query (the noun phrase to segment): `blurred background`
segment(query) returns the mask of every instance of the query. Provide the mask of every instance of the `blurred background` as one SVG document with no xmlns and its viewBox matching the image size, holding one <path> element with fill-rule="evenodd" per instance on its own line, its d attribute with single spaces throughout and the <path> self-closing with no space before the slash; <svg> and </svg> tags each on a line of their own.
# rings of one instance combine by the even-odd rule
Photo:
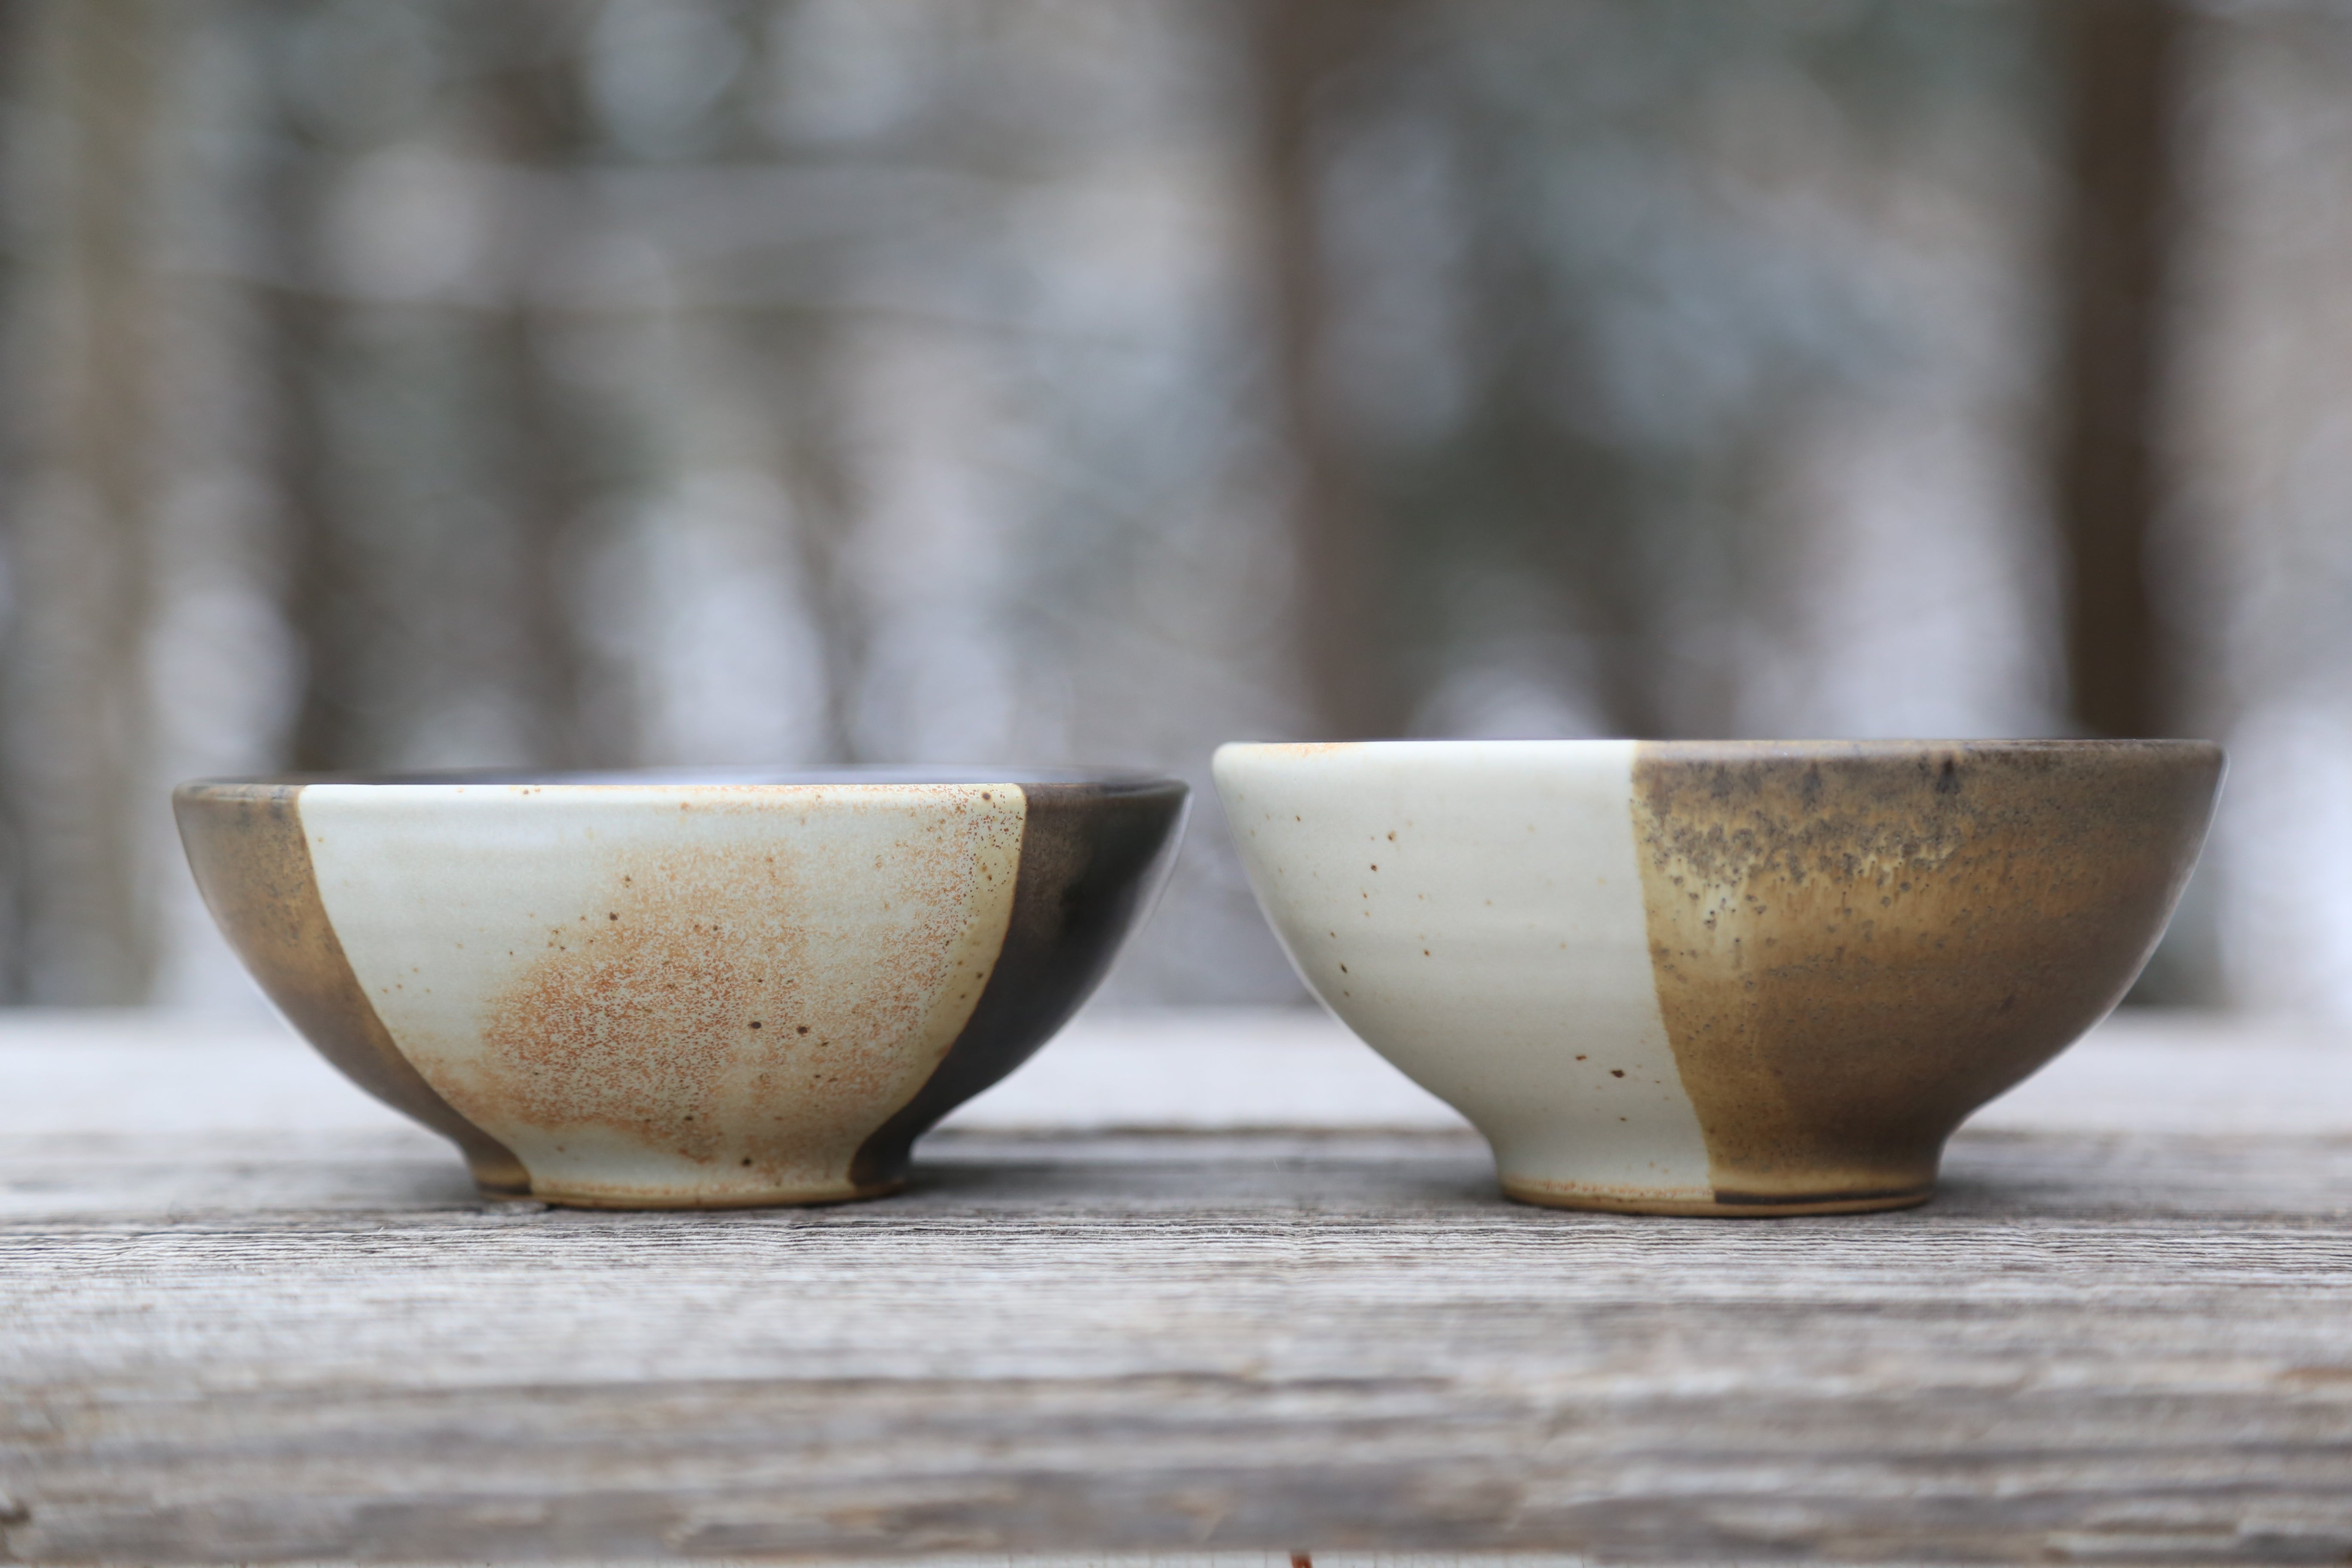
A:
<svg viewBox="0 0 2352 1568">
<path fill-rule="evenodd" d="M 1142 763 L 1205 781 L 1219 740 L 1331 736 L 2196 734 L 2224 741 L 2234 765 L 2210 853 L 2141 1000 L 2352 1015 L 2352 6 L 2074 0 L 0 0 L 0 1002 L 257 1005 L 194 899 L 165 801 L 176 778 L 287 769 L 948 759 Z M 1169 900 L 1108 987 L 1118 1003 L 1277 1002 L 1298 996 L 1205 797 Z"/>
</svg>

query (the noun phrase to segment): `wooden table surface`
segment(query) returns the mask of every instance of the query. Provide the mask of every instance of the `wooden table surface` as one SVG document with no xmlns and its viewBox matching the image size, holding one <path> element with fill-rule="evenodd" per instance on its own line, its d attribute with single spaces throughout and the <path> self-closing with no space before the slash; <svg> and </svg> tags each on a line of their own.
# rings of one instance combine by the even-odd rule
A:
<svg viewBox="0 0 2352 1568">
<path fill-rule="evenodd" d="M 348 1088 L 266 1019 L 0 1014 L 0 1560 L 166 1563 L 1200 1553 L 1567 1553 L 1601 1561 L 2345 1562 L 2352 1558 L 2352 1043 L 2207 1018 L 2119 1018 L 1954 1140 L 1941 1198 L 1912 1213 L 1811 1220 L 1655 1220 L 1534 1210 L 1498 1198 L 1482 1146 L 1438 1107 L 1317 1016 L 1208 1012 L 1085 1019 L 1021 1075 L 924 1142 L 911 1194 L 863 1205 L 702 1215 L 596 1215 L 478 1202 L 449 1150 Z"/>
</svg>

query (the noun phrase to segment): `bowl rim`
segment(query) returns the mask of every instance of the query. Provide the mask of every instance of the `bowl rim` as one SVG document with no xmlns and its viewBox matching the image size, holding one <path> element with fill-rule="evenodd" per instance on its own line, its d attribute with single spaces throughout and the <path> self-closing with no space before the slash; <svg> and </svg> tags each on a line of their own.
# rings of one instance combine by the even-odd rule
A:
<svg viewBox="0 0 2352 1568">
<path fill-rule="evenodd" d="M 1491 748 L 1569 752 L 1586 748 L 1638 746 L 1648 754 L 1696 761 L 1731 757 L 1807 756 L 1834 755 L 1896 759 L 1951 752 L 2000 752 L 2160 753 L 2222 756 L 2224 749 L 2216 742 L 2192 738 L 2030 737 L 1801 739 L 1651 739 L 1636 737 L 1590 737 L 1586 738 L 1445 738 L 1322 742 L 1231 742 L 1219 746 L 1218 752 L 1273 753 L 1298 759 L 1373 752 L 1394 755 L 1416 751 L 1432 752 Z"/>
<path fill-rule="evenodd" d="M 192 778 L 175 784 L 173 795 L 257 793 L 320 785 L 382 789 L 448 791 L 520 786 L 562 791 L 550 799 L 592 799 L 635 790 L 742 790 L 773 788 L 887 789 L 934 784 L 1087 787 L 1116 795 L 1188 790 L 1182 779 L 1133 768 L 1086 766 L 992 766 L 962 764 L 873 763 L 869 764 L 743 764 L 599 769 L 536 768 L 518 766 L 381 772 L 362 770 Z"/>
</svg>

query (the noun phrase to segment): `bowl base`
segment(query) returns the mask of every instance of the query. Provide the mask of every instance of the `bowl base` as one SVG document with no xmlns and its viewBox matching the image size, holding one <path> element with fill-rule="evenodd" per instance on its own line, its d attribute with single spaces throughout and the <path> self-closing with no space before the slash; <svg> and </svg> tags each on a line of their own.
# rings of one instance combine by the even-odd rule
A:
<svg viewBox="0 0 2352 1568">
<path fill-rule="evenodd" d="M 1906 1208 L 1920 1205 L 1935 1195 L 1933 1184 L 1910 1188 L 1783 1199 L 1676 1199 L 1633 1194 L 1617 1195 L 1593 1190 L 1573 1190 L 1501 1178 L 1500 1185 L 1507 1197 L 1534 1205 L 1611 1213 L 1701 1217 L 1759 1218 L 1861 1213 Z"/>
<path fill-rule="evenodd" d="M 542 1188 L 523 1192 L 478 1183 L 482 1197 L 497 1202 L 529 1202 L 570 1208 L 616 1211 L 677 1211 L 803 1206 L 855 1202 L 891 1195 L 904 1189 L 907 1182 L 901 1178 L 867 1185 L 696 1194 L 573 1193 Z"/>
</svg>

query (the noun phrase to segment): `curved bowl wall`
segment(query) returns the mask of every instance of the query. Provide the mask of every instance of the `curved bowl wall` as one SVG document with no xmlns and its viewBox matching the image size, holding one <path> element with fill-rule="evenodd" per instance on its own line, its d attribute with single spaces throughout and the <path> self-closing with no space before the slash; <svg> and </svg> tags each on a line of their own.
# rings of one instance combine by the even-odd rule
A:
<svg viewBox="0 0 2352 1568">
<path fill-rule="evenodd" d="M 1930 1195 L 1943 1142 L 1966 1115 L 2043 1064 L 2116 1005 L 2152 952 L 2199 853 L 2223 767 L 2218 748 L 2189 742 L 1644 742 L 1593 741 L 1226 746 L 1215 777 L 1255 889 L 1300 975 L 1340 1018 L 1402 1070 L 1464 1112 L 1492 1142 L 1506 1191 L 1528 1202 L 1649 1212 L 1760 1215 L 1897 1207 Z"/>
<path fill-rule="evenodd" d="M 1181 830 L 1187 791 L 1179 781 L 1083 773 L 833 770 L 793 774 L 463 775 L 196 782 L 174 791 L 175 812 L 192 868 L 213 917 L 268 994 L 327 1058 L 370 1092 L 458 1142 L 486 1194 L 593 1206 L 713 1206 L 823 1201 L 877 1195 L 902 1184 L 913 1139 L 1035 1052 L 1085 1000 L 1160 889 Z"/>
</svg>

